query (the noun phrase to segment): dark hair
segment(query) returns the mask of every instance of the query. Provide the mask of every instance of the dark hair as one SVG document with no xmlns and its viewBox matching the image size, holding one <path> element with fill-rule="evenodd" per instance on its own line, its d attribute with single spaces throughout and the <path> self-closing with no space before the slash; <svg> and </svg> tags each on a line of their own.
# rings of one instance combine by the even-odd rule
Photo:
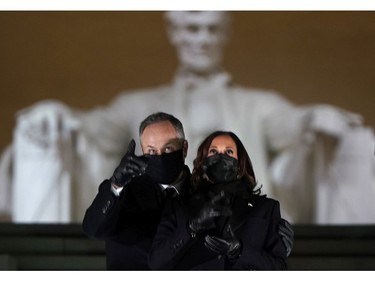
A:
<svg viewBox="0 0 375 281">
<path fill-rule="evenodd" d="M 202 167 L 204 162 L 207 157 L 209 148 L 212 142 L 216 137 L 221 136 L 227 136 L 231 137 L 236 144 L 237 148 L 238 160 L 239 171 L 238 172 L 238 176 L 249 184 L 253 193 L 258 195 L 260 192 L 260 188 L 256 189 L 255 188 L 257 185 L 256 179 L 251 160 L 243 144 L 239 138 L 233 132 L 227 131 L 215 131 L 205 138 L 200 145 L 197 152 L 197 155 L 193 162 L 193 166 L 194 166 L 191 179 L 193 189 L 196 189 L 201 183 L 203 179 L 204 172 Z"/>
<path fill-rule="evenodd" d="M 176 131 L 180 138 L 184 140 L 185 139 L 185 135 L 182 123 L 177 118 L 170 114 L 162 112 L 157 112 L 150 115 L 143 120 L 140 125 L 139 130 L 139 136 L 141 137 L 146 127 L 153 124 L 162 122 L 167 121 L 171 123 L 176 130 Z"/>
</svg>

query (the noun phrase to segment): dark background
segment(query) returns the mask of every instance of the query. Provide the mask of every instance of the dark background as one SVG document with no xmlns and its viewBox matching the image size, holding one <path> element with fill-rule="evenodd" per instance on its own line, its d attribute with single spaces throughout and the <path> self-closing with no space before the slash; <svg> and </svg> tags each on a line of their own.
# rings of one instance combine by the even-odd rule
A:
<svg viewBox="0 0 375 281">
<path fill-rule="evenodd" d="M 1 11 L 0 16 L 0 125 L 0 151 L 11 142 L 15 121 L 14 116 L 17 111 L 43 99 L 57 99 L 75 108 L 88 109 L 107 103 L 122 91 L 154 86 L 171 81 L 177 62 L 175 52 L 168 42 L 162 11 Z M 375 53 L 375 12 L 365 11 L 240 11 L 233 12 L 232 35 L 224 57 L 224 66 L 232 74 L 235 81 L 244 86 L 277 90 L 296 104 L 327 103 L 361 114 L 365 117 L 365 124 L 375 128 L 375 117 L 373 113 L 375 101 L 374 93 L 375 87 L 374 71 Z"/>
</svg>

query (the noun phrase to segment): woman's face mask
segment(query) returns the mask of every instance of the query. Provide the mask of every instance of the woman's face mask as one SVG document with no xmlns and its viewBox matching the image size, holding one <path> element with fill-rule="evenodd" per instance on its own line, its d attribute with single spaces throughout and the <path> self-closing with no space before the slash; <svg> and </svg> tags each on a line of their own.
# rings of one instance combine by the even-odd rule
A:
<svg viewBox="0 0 375 281">
<path fill-rule="evenodd" d="M 207 158 L 203 165 L 203 169 L 209 180 L 216 184 L 219 183 L 227 183 L 236 180 L 238 172 L 238 160 L 225 154 L 216 154 Z"/>
<path fill-rule="evenodd" d="M 169 184 L 175 181 L 178 177 L 183 169 L 184 165 L 184 160 L 183 149 L 182 149 L 169 153 L 164 153 L 160 155 L 147 155 L 148 160 L 149 158 L 147 169 L 146 167 L 146 172 L 155 182 L 163 184 Z"/>
</svg>

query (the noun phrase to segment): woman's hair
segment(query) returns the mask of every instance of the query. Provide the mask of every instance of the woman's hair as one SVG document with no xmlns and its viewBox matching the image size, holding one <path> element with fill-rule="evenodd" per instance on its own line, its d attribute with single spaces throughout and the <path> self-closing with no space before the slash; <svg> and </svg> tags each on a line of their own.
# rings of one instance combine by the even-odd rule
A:
<svg viewBox="0 0 375 281">
<path fill-rule="evenodd" d="M 215 131 L 205 138 L 200 145 L 197 152 L 197 155 L 193 162 L 193 168 L 191 180 L 193 188 L 194 190 L 202 183 L 204 173 L 203 168 L 203 164 L 207 157 L 209 150 L 210 145 L 215 138 L 219 136 L 227 136 L 231 137 L 236 144 L 237 148 L 238 162 L 238 178 L 242 179 L 248 183 L 251 187 L 251 191 L 255 194 L 259 194 L 261 189 L 255 189 L 257 184 L 256 179 L 251 160 L 243 144 L 239 138 L 233 132 L 225 131 Z"/>
</svg>

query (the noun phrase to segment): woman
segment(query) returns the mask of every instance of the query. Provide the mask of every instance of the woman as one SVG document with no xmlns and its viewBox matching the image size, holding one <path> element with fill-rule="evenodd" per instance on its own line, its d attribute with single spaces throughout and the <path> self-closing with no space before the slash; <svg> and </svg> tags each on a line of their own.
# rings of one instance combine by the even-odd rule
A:
<svg viewBox="0 0 375 281">
<path fill-rule="evenodd" d="M 153 269 L 186 269 L 229 270 L 233 269 L 254 270 L 286 269 L 286 250 L 278 231 L 278 226 L 281 220 L 279 203 L 272 199 L 260 195 L 260 188 L 256 188 L 256 180 L 251 161 L 242 143 L 233 132 L 216 131 L 207 137 L 199 147 L 192 174 L 192 187 L 195 191 L 195 195 L 183 201 L 179 199 L 170 204 L 158 228 L 149 257 L 149 266 Z"/>
</svg>

